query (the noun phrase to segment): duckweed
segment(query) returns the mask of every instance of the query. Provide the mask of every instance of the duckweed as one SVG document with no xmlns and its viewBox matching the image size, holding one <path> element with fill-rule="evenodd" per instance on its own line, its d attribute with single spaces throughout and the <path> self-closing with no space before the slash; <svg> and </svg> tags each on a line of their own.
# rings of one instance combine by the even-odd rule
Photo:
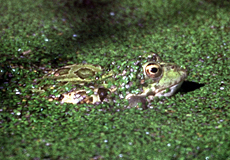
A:
<svg viewBox="0 0 230 160">
<path fill-rule="evenodd" d="M 73 1 L 64 0 L 50 1 L 39 0 L 35 1 L 21 0 L 1 1 L 1 28 L 0 35 L 1 39 L 0 56 L 0 137 L 0 159 L 73 159 L 77 157 L 81 159 L 115 159 L 119 158 L 130 159 L 226 159 L 230 156 L 228 139 L 230 132 L 229 123 L 230 83 L 230 65 L 229 60 L 230 54 L 229 9 L 230 1 L 203 0 L 187 1 L 180 0 L 170 1 L 151 0 L 141 1 L 136 0 L 132 1 L 77 0 Z M 82 63 L 89 63 L 98 64 L 115 70 L 119 66 L 123 68 L 128 67 L 134 70 L 139 68 L 134 64 L 139 56 L 150 52 L 154 52 L 160 55 L 165 62 L 174 62 L 182 66 L 186 66 L 189 74 L 186 85 L 172 98 L 163 98 L 149 102 L 147 109 L 127 108 L 128 102 L 121 99 L 114 92 L 113 96 L 117 101 L 95 105 L 84 104 L 80 105 L 66 104 L 61 104 L 54 101 L 49 102 L 46 98 L 38 98 L 38 94 L 31 93 L 30 89 L 36 79 L 43 76 L 46 69 L 55 68 L 69 64 Z M 135 80 L 139 75 L 124 78 L 118 77 L 119 81 L 113 83 L 117 86 L 124 81 L 134 80 L 133 84 L 139 84 Z M 127 88 L 120 88 L 121 93 L 125 96 Z M 72 88 L 68 85 L 67 90 Z"/>
</svg>

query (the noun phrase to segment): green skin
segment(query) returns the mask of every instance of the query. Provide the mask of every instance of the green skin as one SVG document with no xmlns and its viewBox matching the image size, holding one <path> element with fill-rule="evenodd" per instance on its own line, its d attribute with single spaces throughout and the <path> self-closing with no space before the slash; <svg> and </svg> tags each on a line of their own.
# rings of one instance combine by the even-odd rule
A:
<svg viewBox="0 0 230 160">
<path fill-rule="evenodd" d="M 93 65 L 89 64 L 73 64 L 75 65 L 66 66 L 56 70 L 46 75 L 42 78 L 43 80 L 50 79 L 54 79 L 59 82 L 66 83 L 63 85 L 72 84 L 76 84 L 79 86 L 70 92 L 62 94 L 62 98 L 56 99 L 64 103 L 71 103 L 75 104 L 80 103 L 90 103 L 94 104 L 98 102 L 105 101 L 109 97 L 108 93 L 113 93 L 123 86 L 114 86 L 108 85 L 108 82 L 112 83 L 119 80 L 116 79 L 117 76 L 125 77 L 130 75 L 125 75 L 126 69 L 117 74 L 113 71 L 106 71 L 100 66 Z M 131 74 L 140 75 L 136 72 L 141 72 L 140 74 L 141 76 L 137 76 L 135 80 L 139 80 L 137 82 L 141 88 L 141 92 L 133 94 L 127 93 L 126 98 L 129 102 L 129 107 L 133 107 L 141 103 L 146 103 L 146 97 L 157 97 L 166 96 L 164 97 L 172 96 L 180 87 L 184 80 L 187 76 L 187 70 L 180 67 L 173 63 L 167 63 L 163 62 L 157 54 L 151 53 L 153 54 L 140 56 L 138 59 L 140 67 L 139 71 L 137 70 Z M 46 91 L 45 87 L 41 87 L 38 89 L 33 89 L 32 92 L 44 92 Z M 85 89 L 81 89 L 84 87 L 89 87 L 92 91 L 93 94 L 89 95 Z M 135 81 L 131 79 L 130 81 Z"/>
<path fill-rule="evenodd" d="M 126 99 L 130 100 L 129 101 L 129 106 L 134 106 L 138 104 L 136 103 L 145 103 L 145 99 L 149 96 L 153 98 L 154 97 L 163 97 L 161 96 L 167 97 L 172 96 L 181 86 L 184 80 L 187 76 L 187 70 L 185 69 L 180 68 L 180 67 L 173 63 L 167 63 L 159 61 L 151 61 L 144 64 L 143 67 L 145 79 L 146 83 L 147 81 L 147 86 L 145 87 L 144 85 L 142 94 L 137 95 L 131 94 L 126 96 Z M 154 77 L 149 77 L 144 68 L 151 63 L 153 63 L 160 67 L 161 73 L 160 75 L 153 78 Z"/>
</svg>

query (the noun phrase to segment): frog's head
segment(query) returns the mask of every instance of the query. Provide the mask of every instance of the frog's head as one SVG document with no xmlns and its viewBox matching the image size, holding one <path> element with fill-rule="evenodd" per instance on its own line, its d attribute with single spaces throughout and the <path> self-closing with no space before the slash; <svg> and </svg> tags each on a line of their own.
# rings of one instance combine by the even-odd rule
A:
<svg viewBox="0 0 230 160">
<path fill-rule="evenodd" d="M 142 66 L 143 67 L 144 77 L 144 81 L 141 82 L 144 86 L 142 95 L 149 96 L 147 95 L 152 95 L 156 97 L 160 97 L 163 96 L 167 97 L 173 95 L 181 85 L 186 77 L 187 77 L 187 70 L 182 68 L 177 65 L 173 63 L 168 63 L 162 62 L 158 56 L 154 54 L 154 58 L 153 61 L 149 61 Z"/>
</svg>

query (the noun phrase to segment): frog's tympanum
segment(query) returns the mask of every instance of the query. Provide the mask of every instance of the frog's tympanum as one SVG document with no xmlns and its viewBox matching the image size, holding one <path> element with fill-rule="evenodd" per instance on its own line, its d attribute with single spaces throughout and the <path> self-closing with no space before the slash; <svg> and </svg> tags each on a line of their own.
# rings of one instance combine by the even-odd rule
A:
<svg viewBox="0 0 230 160">
<path fill-rule="evenodd" d="M 133 61 L 132 65 L 127 65 L 128 63 L 123 63 L 124 66 L 118 66 L 111 70 L 103 68 L 100 66 L 89 64 L 76 64 L 67 66 L 54 70 L 50 73 L 46 74 L 41 80 L 54 79 L 56 82 L 54 86 L 49 86 L 45 85 L 38 88 L 40 89 L 33 89 L 34 93 L 35 92 L 45 93 L 48 88 L 58 90 L 62 93 L 57 97 L 52 98 L 59 101 L 62 103 L 67 103 L 80 104 L 84 103 L 93 104 L 105 101 L 108 102 L 114 98 L 110 95 L 119 94 L 120 99 L 124 98 L 129 101 L 129 107 L 133 107 L 140 103 L 147 103 L 147 99 L 149 98 L 165 96 L 165 97 L 172 96 L 180 87 L 183 82 L 187 76 L 187 72 L 186 69 L 181 68 L 177 65 L 173 63 L 169 63 L 163 62 L 157 54 L 153 53 L 152 54 L 144 55 L 138 57 Z M 67 85 L 74 85 L 73 89 L 67 92 L 66 93 L 65 89 Z M 110 64 L 109 68 L 114 65 Z"/>
</svg>

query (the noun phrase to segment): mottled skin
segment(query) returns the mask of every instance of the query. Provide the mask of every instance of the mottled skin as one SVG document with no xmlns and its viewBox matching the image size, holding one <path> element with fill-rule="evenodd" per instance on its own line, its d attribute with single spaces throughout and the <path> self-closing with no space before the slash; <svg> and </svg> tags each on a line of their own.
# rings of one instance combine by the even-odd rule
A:
<svg viewBox="0 0 230 160">
<path fill-rule="evenodd" d="M 118 90 L 120 86 L 109 86 L 108 83 L 112 83 L 116 81 L 116 74 L 112 70 L 108 71 L 99 66 L 88 64 L 76 64 L 67 66 L 57 69 L 50 73 L 44 76 L 42 79 L 54 79 L 62 84 L 65 83 L 64 85 L 71 83 L 72 84 L 76 84 L 79 86 L 86 86 L 91 89 L 93 94 L 89 95 L 87 90 L 79 89 L 83 87 L 77 87 L 73 90 L 67 93 L 63 93 L 59 98 L 54 98 L 64 103 L 71 103 L 75 104 L 82 103 L 90 103 L 92 104 L 103 101 L 107 98 L 109 98 L 109 94 Z M 133 107 L 137 105 L 137 103 L 146 103 L 146 97 L 150 96 L 155 97 L 159 97 L 164 96 L 168 97 L 173 95 L 181 85 L 186 77 L 187 77 L 187 73 L 186 69 L 183 69 L 173 63 L 169 63 L 163 62 L 157 54 L 153 53 L 148 55 L 139 56 L 134 64 L 140 66 L 140 70 L 136 70 L 136 72 L 142 70 L 140 71 L 144 73 L 140 73 L 141 77 L 137 77 L 142 92 L 134 94 L 128 93 L 125 98 L 129 101 L 129 106 Z M 45 92 L 46 90 L 42 87 L 32 91 L 39 92 Z M 127 70 L 123 70 L 117 75 L 124 76 L 129 76 L 124 74 Z"/>
</svg>

